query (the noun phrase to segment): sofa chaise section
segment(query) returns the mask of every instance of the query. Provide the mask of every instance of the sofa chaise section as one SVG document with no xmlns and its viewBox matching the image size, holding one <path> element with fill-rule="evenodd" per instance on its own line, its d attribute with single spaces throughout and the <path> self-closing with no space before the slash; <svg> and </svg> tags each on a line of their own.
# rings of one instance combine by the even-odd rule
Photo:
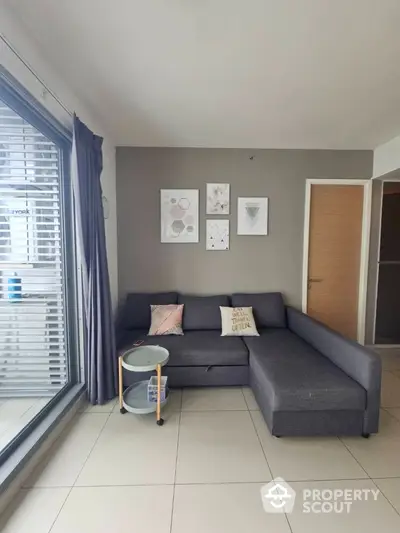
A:
<svg viewBox="0 0 400 533">
<path fill-rule="evenodd" d="M 287 311 L 288 325 L 291 330 L 317 350 L 323 356 L 328 359 L 361 386 L 366 390 L 366 407 L 363 413 L 362 432 L 364 436 L 378 432 L 379 422 L 381 388 L 382 370 L 380 357 L 373 351 L 357 343 L 346 338 L 305 314 L 288 306 Z"/>
<path fill-rule="evenodd" d="M 245 340 L 250 352 L 250 383 L 262 411 L 272 434 L 280 436 L 290 435 L 335 434 L 339 431 L 343 434 L 362 434 L 362 417 L 366 407 L 366 390 L 311 346 L 288 329 L 262 331 L 260 337 Z"/>
<path fill-rule="evenodd" d="M 277 436 L 326 435 L 362 435 L 367 436 L 378 431 L 380 396 L 381 366 L 379 356 L 356 343 L 345 338 L 299 311 L 287 307 L 287 329 L 263 329 L 259 338 L 247 338 L 245 342 L 249 350 L 250 384 L 272 434 Z"/>
</svg>

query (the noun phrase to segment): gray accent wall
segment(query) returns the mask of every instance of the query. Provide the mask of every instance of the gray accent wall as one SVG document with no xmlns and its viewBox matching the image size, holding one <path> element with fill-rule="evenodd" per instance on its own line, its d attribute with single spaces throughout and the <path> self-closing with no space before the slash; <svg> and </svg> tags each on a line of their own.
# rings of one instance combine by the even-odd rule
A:
<svg viewBox="0 0 400 533">
<path fill-rule="evenodd" d="M 119 293 L 121 297 L 130 291 L 151 291 L 176 290 L 187 293 L 216 294 L 244 291 L 282 291 L 287 302 L 297 307 L 301 306 L 304 210 L 306 178 L 370 178 L 372 174 L 373 151 L 206 149 L 117 147 L 117 198 Z M 160 192 L 161 188 L 195 188 L 200 190 L 200 242 L 196 244 L 161 244 L 160 239 Z M 269 236 L 237 236 L 237 200 L 239 196 L 269 196 Z M 231 183 L 231 214 L 226 217 L 207 217 L 205 212 L 206 182 Z M 230 251 L 206 251 L 205 232 L 206 218 L 230 218 Z"/>
</svg>

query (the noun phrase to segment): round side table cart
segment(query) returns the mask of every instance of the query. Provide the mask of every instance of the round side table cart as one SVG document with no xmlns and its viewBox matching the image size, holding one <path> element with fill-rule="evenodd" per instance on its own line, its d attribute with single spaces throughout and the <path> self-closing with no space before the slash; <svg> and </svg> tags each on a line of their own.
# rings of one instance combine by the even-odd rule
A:
<svg viewBox="0 0 400 533">
<path fill-rule="evenodd" d="M 169 356 L 169 352 L 165 348 L 158 346 L 138 346 L 130 349 L 119 356 L 119 398 L 120 412 L 123 414 L 129 412 L 136 414 L 147 414 L 156 412 L 157 425 L 163 425 L 164 421 L 161 417 L 161 408 L 168 402 L 168 393 L 166 389 L 165 394 L 165 400 L 161 402 L 161 368 L 168 362 Z M 123 368 L 128 371 L 133 372 L 143 372 L 156 371 L 157 375 L 157 402 L 151 402 L 148 399 L 148 380 L 136 382 L 123 391 Z"/>
</svg>

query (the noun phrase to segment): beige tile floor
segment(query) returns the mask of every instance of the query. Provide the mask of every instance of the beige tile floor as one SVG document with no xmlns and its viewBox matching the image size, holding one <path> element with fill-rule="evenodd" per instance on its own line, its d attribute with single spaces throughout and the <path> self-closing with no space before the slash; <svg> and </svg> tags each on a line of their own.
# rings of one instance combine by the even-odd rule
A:
<svg viewBox="0 0 400 533">
<path fill-rule="evenodd" d="M 78 416 L 71 430 L 59 439 L 50 454 L 37 469 L 16 498 L 15 504 L 3 518 L 2 531 L 6 533 L 143 533 L 243 533 L 249 531 L 256 533 L 304 533 L 308 532 L 345 533 L 357 531 L 394 533 L 400 531 L 400 371 L 400 356 L 383 358 L 385 372 L 380 433 L 367 440 L 361 438 L 288 438 L 276 439 L 270 435 L 250 388 L 200 389 L 174 391 L 164 414 L 166 424 L 157 428 L 153 416 L 139 417 L 130 414 L 120 415 L 116 400 L 105 406 L 88 408 Z M 260 496 L 261 485 L 278 476 L 286 479 L 296 489 L 380 489 L 381 493 L 376 501 L 355 502 L 349 514 L 305 514 L 297 503 L 293 513 L 286 515 L 268 514 L 263 511 Z"/>
</svg>

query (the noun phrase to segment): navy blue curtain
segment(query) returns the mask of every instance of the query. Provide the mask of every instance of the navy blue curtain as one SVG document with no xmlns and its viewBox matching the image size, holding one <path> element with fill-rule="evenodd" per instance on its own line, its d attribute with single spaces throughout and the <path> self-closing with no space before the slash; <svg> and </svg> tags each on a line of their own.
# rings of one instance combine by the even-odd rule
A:
<svg viewBox="0 0 400 533">
<path fill-rule="evenodd" d="M 84 315 L 84 360 L 88 399 L 93 404 L 103 404 L 117 395 L 117 362 L 109 277 L 106 248 L 102 193 L 100 178 L 102 170 L 102 145 L 103 139 L 92 132 L 74 115 L 73 163 L 74 162 L 73 180 L 77 219 L 78 240 L 80 244 L 82 259 L 82 272 Z"/>
</svg>

